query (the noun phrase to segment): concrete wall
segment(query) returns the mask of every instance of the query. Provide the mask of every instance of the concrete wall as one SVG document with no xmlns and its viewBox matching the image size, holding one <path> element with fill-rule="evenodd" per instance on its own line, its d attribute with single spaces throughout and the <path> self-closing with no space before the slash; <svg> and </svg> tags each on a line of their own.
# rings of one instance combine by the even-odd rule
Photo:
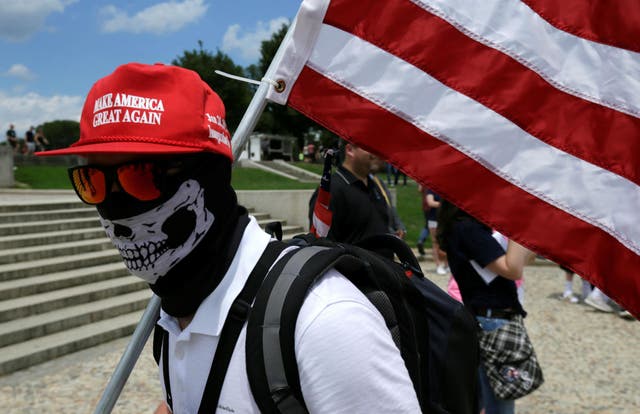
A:
<svg viewBox="0 0 640 414">
<path fill-rule="evenodd" d="M 16 154 L 14 157 L 14 164 L 17 166 L 31 166 L 38 165 L 61 166 L 71 167 L 83 163 L 81 157 L 75 155 L 57 156 L 50 156 L 44 157 L 32 155 L 20 154 Z"/>
<path fill-rule="evenodd" d="M 6 145 L 2 145 L 0 148 L 0 188 L 9 188 L 14 186 L 14 172 L 13 168 L 14 166 L 12 149 Z"/>
<path fill-rule="evenodd" d="M 302 226 L 306 232 L 308 230 L 309 222 L 308 218 L 309 202 L 314 190 L 236 190 L 240 204 L 248 208 L 253 208 L 257 211 L 262 212 L 269 213 L 273 218 L 286 219 L 288 224 L 292 224 Z M 392 203 L 396 206 L 396 188 L 390 188 Z"/>
<path fill-rule="evenodd" d="M 257 211 L 269 213 L 274 218 L 286 219 L 288 223 L 301 226 L 308 231 L 308 206 L 309 200 L 314 190 L 238 190 L 237 193 L 240 204 L 249 207 L 253 207 Z"/>
</svg>

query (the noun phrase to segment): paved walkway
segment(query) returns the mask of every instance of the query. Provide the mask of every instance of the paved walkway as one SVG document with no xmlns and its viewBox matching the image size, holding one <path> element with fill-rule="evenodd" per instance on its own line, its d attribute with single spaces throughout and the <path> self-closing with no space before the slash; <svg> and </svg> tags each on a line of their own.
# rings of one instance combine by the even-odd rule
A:
<svg viewBox="0 0 640 414">
<path fill-rule="evenodd" d="M 543 368 L 546 382 L 539 390 L 517 402 L 517 413 L 549 413 L 576 414 L 580 413 L 623 414 L 640 413 L 640 322 L 621 319 L 617 315 L 600 313 L 580 304 L 570 304 L 559 300 L 559 294 L 563 285 L 562 275 L 556 266 L 531 266 L 526 269 L 526 308 L 529 313 L 526 324 Z M 92 412 L 128 341 L 121 339 L 0 378 L 0 403 L 3 413 L 87 413 Z M 116 406 L 114 413 L 152 413 L 161 397 L 157 369 L 148 343 Z M 435 275 L 432 262 L 423 262 L 422 267 L 439 286 L 446 287 L 447 277 Z M 579 292 L 579 281 L 575 280 L 574 291 Z"/>
<path fill-rule="evenodd" d="M 524 413 L 589 413 L 614 414 L 640 413 L 640 323 L 619 318 L 615 315 L 602 313 L 580 304 L 569 304 L 558 299 L 564 283 L 562 273 L 554 266 L 529 266 L 525 273 L 526 308 L 529 313 L 526 324 L 543 368 L 546 382 L 539 390 L 517 402 L 517 413 Z M 91 413 L 129 340 L 121 339 L 79 352 L 0 378 L 0 404 L 3 413 Z M 152 413 L 161 397 L 157 369 L 148 343 L 115 408 L 114 413 Z M 49 201 L 73 201 L 78 200 L 73 191 L 0 190 L 0 205 Z M 433 262 L 422 262 L 423 268 L 431 279 L 444 288 L 448 279 L 433 273 Z M 574 289 L 578 294 L 581 285 L 576 277 Z"/>
</svg>

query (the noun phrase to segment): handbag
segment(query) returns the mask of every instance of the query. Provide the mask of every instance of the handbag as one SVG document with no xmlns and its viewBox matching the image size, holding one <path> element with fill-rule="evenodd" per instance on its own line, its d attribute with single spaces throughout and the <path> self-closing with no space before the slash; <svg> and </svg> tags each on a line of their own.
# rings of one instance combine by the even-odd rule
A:
<svg viewBox="0 0 640 414">
<path fill-rule="evenodd" d="M 491 331 L 481 331 L 480 338 L 480 351 L 481 359 L 491 386 L 496 396 L 504 400 L 513 400 L 529 394 L 538 388 L 544 381 L 542 370 L 538 362 L 533 346 L 527 333 L 521 315 L 514 315 L 506 324 L 499 328 Z"/>
</svg>

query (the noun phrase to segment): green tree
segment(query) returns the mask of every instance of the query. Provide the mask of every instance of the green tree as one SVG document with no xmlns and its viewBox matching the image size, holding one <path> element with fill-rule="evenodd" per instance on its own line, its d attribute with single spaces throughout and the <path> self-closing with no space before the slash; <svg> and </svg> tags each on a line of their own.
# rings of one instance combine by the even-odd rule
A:
<svg viewBox="0 0 640 414">
<path fill-rule="evenodd" d="M 44 136 L 46 137 L 49 143 L 48 149 L 52 149 L 65 148 L 79 139 L 80 131 L 79 123 L 71 120 L 54 120 L 56 121 L 47 122 L 41 125 Z"/>
<path fill-rule="evenodd" d="M 245 76 L 244 69 L 240 66 L 235 64 L 229 56 L 219 50 L 216 54 L 204 49 L 202 41 L 198 41 L 199 50 L 184 51 L 183 55 L 178 57 L 172 61 L 172 64 L 193 70 L 198 73 L 203 80 L 219 95 L 225 104 L 226 112 L 226 120 L 231 133 L 235 130 L 247 107 L 252 95 L 249 87 L 246 83 L 230 79 L 219 75 L 214 72 L 216 69 L 221 71 L 240 76 Z"/>
</svg>

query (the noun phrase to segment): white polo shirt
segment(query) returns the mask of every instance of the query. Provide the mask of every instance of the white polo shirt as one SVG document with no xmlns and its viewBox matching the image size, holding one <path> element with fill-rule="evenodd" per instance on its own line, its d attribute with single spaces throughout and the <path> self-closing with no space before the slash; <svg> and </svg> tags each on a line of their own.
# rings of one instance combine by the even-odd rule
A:
<svg viewBox="0 0 640 414">
<path fill-rule="evenodd" d="M 419 413 L 420 409 L 414 389 L 400 354 L 394 343 L 381 315 L 359 290 L 336 271 L 332 269 L 311 289 L 300 311 L 295 330 L 295 351 L 305 403 L 311 413 Z M 232 302 L 241 291 L 250 273 L 269 242 L 270 238 L 251 217 L 232 263 L 220 284 L 202 303 L 188 327 L 181 331 L 176 319 L 161 311 L 160 325 L 169 332 L 169 367 L 174 413 L 197 413 L 221 331 Z M 246 323 L 238 339 L 221 392 L 216 413 L 260 413 L 251 392 L 246 372 L 245 355 Z M 160 380 L 164 390 L 164 380 L 160 363 Z"/>
</svg>

